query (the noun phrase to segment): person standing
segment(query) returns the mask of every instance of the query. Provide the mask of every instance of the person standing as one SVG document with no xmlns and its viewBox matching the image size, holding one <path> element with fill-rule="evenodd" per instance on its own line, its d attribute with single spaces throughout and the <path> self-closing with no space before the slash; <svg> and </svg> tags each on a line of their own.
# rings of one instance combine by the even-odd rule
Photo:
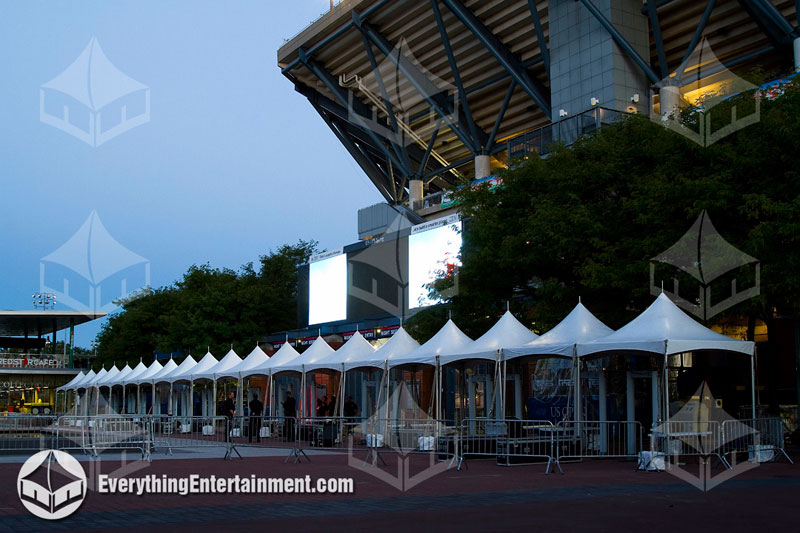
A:
<svg viewBox="0 0 800 533">
<path fill-rule="evenodd" d="M 252 399 L 248 404 L 250 412 L 249 413 L 249 425 L 248 440 L 252 442 L 254 434 L 257 438 L 257 442 L 261 442 L 261 438 L 260 431 L 262 424 L 263 405 L 257 395 L 254 395 Z"/>
<path fill-rule="evenodd" d="M 286 398 L 282 404 L 284 412 L 285 421 L 284 426 L 284 438 L 288 441 L 293 440 L 295 435 L 296 400 L 294 399 L 291 391 L 287 391 Z"/>
<path fill-rule="evenodd" d="M 228 396 L 223 403 L 222 410 L 223 415 L 227 418 L 228 426 L 228 435 L 233 437 L 234 433 L 234 422 L 233 420 L 236 413 L 234 397 L 235 396 L 233 392 L 229 392 Z"/>
</svg>

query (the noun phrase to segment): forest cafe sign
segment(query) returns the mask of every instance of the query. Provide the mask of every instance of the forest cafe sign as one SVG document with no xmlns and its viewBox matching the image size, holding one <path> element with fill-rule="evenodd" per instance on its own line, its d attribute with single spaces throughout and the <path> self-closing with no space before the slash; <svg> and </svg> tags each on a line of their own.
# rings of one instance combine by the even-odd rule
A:
<svg viewBox="0 0 800 533">
<path fill-rule="evenodd" d="M 48 359 L 33 357 L 28 357 L 26 358 L 0 358 L 0 367 L 9 368 L 59 368 L 64 366 L 60 361 L 53 359 Z"/>
</svg>

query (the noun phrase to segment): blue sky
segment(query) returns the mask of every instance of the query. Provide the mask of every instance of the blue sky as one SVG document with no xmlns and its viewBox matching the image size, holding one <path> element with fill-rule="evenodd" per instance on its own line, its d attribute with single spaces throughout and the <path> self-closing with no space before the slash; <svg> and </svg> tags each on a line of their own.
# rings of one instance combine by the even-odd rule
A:
<svg viewBox="0 0 800 533">
<path fill-rule="evenodd" d="M 173 283 L 191 264 L 210 263 L 214 266 L 235 268 L 284 243 L 316 238 L 324 249 L 337 247 L 357 240 L 357 209 L 381 201 L 381 197 L 304 98 L 295 92 L 276 65 L 276 52 L 281 43 L 328 9 L 328 0 L 296 1 L 213 1 L 44 2 L 4 0 L 0 31 L 0 216 L 0 309 L 30 309 L 30 295 L 39 288 L 39 260 L 69 240 L 95 209 L 110 235 L 125 247 L 150 261 L 152 286 Z M 150 121 L 95 147 L 39 120 L 39 88 L 69 67 L 92 40 L 95 36 L 108 60 L 122 72 L 151 88 Z M 85 325 L 76 332 L 77 344 L 87 346 L 99 328 Z"/>
</svg>

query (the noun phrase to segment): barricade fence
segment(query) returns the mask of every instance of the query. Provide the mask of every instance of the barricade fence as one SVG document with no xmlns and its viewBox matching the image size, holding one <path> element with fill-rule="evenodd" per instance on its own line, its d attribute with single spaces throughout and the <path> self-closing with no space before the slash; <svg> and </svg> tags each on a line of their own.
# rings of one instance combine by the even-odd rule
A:
<svg viewBox="0 0 800 533">
<path fill-rule="evenodd" d="M 655 424 L 650 435 L 650 450 L 651 454 L 657 453 L 666 456 L 698 456 L 702 457 L 715 456 L 724 464 L 726 464 L 722 456 L 722 441 L 721 424 L 717 421 L 671 421 Z"/>
<path fill-rule="evenodd" d="M 721 425 L 722 455 L 727 462 L 739 461 L 745 458 L 750 461 L 765 462 L 776 460 L 781 456 L 785 457 L 789 462 L 794 463 L 785 451 L 785 428 L 783 420 L 779 417 L 735 420 L 726 420 Z M 739 454 L 747 456 L 739 458 Z"/>
<path fill-rule="evenodd" d="M 530 464 L 540 462 L 546 463 L 545 473 L 549 473 L 554 457 L 553 447 L 557 427 L 549 420 L 483 419 L 471 418 L 463 420 L 459 428 L 457 450 L 459 470 L 464 464 L 464 460 L 471 457 L 494 457 L 499 465 L 509 466 L 517 464 Z"/>
<path fill-rule="evenodd" d="M 56 424 L 56 441 L 58 449 L 66 450 L 71 449 L 80 450 L 85 453 L 90 453 L 95 456 L 100 452 L 112 450 L 138 450 L 141 454 L 143 459 L 150 460 L 153 442 L 152 435 L 152 417 L 136 415 L 109 415 L 79 416 L 67 415 L 58 418 Z"/>
<path fill-rule="evenodd" d="M 231 444 L 231 453 L 238 453 L 237 446 L 251 446 L 271 448 L 281 448 L 290 450 L 287 460 L 294 456 L 297 463 L 301 455 L 307 457 L 302 449 L 301 438 L 302 431 L 296 417 L 276 416 L 236 416 L 229 419 L 228 438 Z"/>
<path fill-rule="evenodd" d="M 0 417 L 0 451 L 37 451 L 54 448 L 56 441 L 56 417 L 47 415 L 13 415 L 15 416 Z"/>
<path fill-rule="evenodd" d="M 565 460 L 602 457 L 637 458 L 639 453 L 643 448 L 643 432 L 641 423 L 634 421 L 562 421 L 557 424 L 554 433 L 554 444 L 555 458 L 559 463 Z"/>
<path fill-rule="evenodd" d="M 174 449 L 220 447 L 224 449 L 226 454 L 229 447 L 228 430 L 228 419 L 223 416 L 185 416 L 163 415 L 151 415 L 151 428 L 155 447 L 170 455 Z"/>
</svg>

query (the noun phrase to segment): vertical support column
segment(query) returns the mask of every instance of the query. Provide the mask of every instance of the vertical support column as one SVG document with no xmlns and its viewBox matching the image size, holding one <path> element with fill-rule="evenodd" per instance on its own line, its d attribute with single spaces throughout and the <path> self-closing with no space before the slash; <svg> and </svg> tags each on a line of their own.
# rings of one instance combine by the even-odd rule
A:
<svg viewBox="0 0 800 533">
<path fill-rule="evenodd" d="M 660 107 L 660 113 L 661 119 L 665 121 L 668 120 L 679 113 L 680 107 L 680 87 L 676 85 L 666 85 L 660 89 L 659 95 Z"/>
<path fill-rule="evenodd" d="M 651 382 L 652 412 L 651 418 L 653 422 L 657 421 L 661 411 L 661 405 L 660 384 L 659 375 L 658 371 L 651 371 Z M 642 428 L 649 430 L 649 428 Z"/>
<path fill-rule="evenodd" d="M 755 347 L 754 348 L 754 353 L 751 354 L 750 361 L 751 385 L 751 397 L 752 413 L 752 417 L 754 420 L 757 416 L 756 396 L 755 383 L 755 365 L 754 361 L 755 357 Z"/>
<path fill-rule="evenodd" d="M 475 179 L 483 178 L 491 175 L 491 160 L 489 155 L 481 154 L 475 156 L 474 164 L 475 166 Z"/>
<path fill-rule="evenodd" d="M 793 40 L 793 46 L 794 66 L 795 72 L 800 72 L 800 37 L 798 37 Z"/>
<path fill-rule="evenodd" d="M 70 346 L 69 351 L 69 369 L 74 368 L 74 329 L 75 323 L 74 318 L 70 318 L 69 341 Z"/>
<path fill-rule="evenodd" d="M 627 453 L 632 456 L 635 452 L 635 443 L 634 432 L 630 430 L 635 424 L 635 386 L 632 372 L 629 369 L 626 373 L 626 419 L 627 423 L 626 432 L 627 438 L 626 443 Z"/>
<path fill-rule="evenodd" d="M 412 179 L 409 183 L 409 208 L 413 211 L 417 211 L 423 208 L 423 180 L 419 179 Z"/>
<path fill-rule="evenodd" d="M 606 380 L 604 370 L 602 367 L 598 374 L 598 398 L 599 404 L 600 438 L 600 454 L 606 454 L 608 450 L 607 439 L 607 428 L 605 423 L 607 420 L 607 401 Z"/>
</svg>

